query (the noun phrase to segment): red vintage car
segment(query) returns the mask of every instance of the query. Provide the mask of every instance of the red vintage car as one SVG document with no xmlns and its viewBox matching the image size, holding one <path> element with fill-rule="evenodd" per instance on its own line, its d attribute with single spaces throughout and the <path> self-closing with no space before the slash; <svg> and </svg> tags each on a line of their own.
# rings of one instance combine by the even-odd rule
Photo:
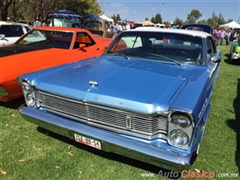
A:
<svg viewBox="0 0 240 180">
<path fill-rule="evenodd" d="M 19 98 L 23 95 L 21 88 L 16 79 L 19 75 L 56 66 L 67 63 L 81 60 L 95 56 L 98 56 L 102 54 L 107 46 L 112 42 L 112 38 L 99 38 L 95 37 L 92 33 L 86 30 L 78 28 L 50 27 L 36 27 L 19 39 L 12 45 L 0 48 L 0 68 L 1 72 L 0 77 L 0 101 L 6 102 L 14 99 Z"/>
</svg>

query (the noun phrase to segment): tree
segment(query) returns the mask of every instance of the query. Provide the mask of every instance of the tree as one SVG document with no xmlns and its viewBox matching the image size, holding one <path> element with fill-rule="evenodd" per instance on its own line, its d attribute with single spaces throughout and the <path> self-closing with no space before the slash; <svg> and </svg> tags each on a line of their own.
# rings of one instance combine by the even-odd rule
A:
<svg viewBox="0 0 240 180">
<path fill-rule="evenodd" d="M 103 13 L 97 0 L 64 0 L 60 0 L 60 2 L 56 10 L 61 9 L 66 9 L 71 10 L 76 13 L 80 15 L 80 16 L 84 16 L 92 13 L 98 15 L 102 15 Z"/>
<path fill-rule="evenodd" d="M 221 15 L 221 11 L 218 17 L 218 22 L 217 20 L 218 25 L 225 24 L 226 22 L 222 14 Z"/>
<path fill-rule="evenodd" d="M 187 15 L 188 24 L 189 23 L 196 23 L 196 20 L 200 18 L 202 15 L 199 11 L 200 10 L 193 9 L 190 14 Z"/>
<path fill-rule="evenodd" d="M 217 17 L 214 11 L 212 14 L 212 17 L 208 19 L 207 18 L 207 23 L 213 27 L 213 28 L 217 28 L 218 26 L 217 21 L 218 23 L 218 15 Z"/>
<path fill-rule="evenodd" d="M 174 20 L 175 24 L 181 23 L 179 24 L 183 25 L 183 20 L 182 20 L 177 17 L 176 16 L 175 22 Z"/>
<path fill-rule="evenodd" d="M 162 21 L 162 18 L 160 14 L 158 12 L 155 16 L 155 22 L 153 23 L 160 23 L 161 25 Z"/>
<path fill-rule="evenodd" d="M 116 17 L 115 13 L 111 18 L 115 21 L 113 22 L 117 22 L 121 21 L 120 15 L 118 13 Z"/>
<path fill-rule="evenodd" d="M 200 21 L 198 21 L 198 24 L 208 24 L 208 22 L 204 19 Z"/>
<path fill-rule="evenodd" d="M 113 16 L 110 18 L 113 19 L 114 22 L 116 22 L 116 15 L 114 13 Z"/>
<path fill-rule="evenodd" d="M 155 23 L 155 18 L 153 16 L 151 19 L 151 22 Z"/>
<path fill-rule="evenodd" d="M 56 10 L 65 9 L 70 10 L 80 15 L 80 16 L 84 16 L 88 14 L 93 13 L 97 15 L 101 15 L 103 13 L 97 1 L 98 0 L 90 0 L 86 1 L 80 0 L 0 0 L 0 6 L 1 12 L 5 12 L 6 16 L 1 19 L 6 20 L 8 15 L 11 15 L 15 21 L 23 21 L 27 22 L 34 21 L 36 17 L 40 20 L 44 20 L 46 19 L 48 14 L 55 12 Z M 9 6 L 5 5 L 7 1 Z M 3 9 L 7 9 L 7 14 L 5 10 L 5 11 Z M 10 5 L 10 10 L 9 8 Z"/>
<path fill-rule="evenodd" d="M 8 14 L 8 10 L 13 0 L 1 0 L 0 3 L 1 17 L 1 18 L 3 21 L 7 21 Z"/>
<path fill-rule="evenodd" d="M 57 0 L 23 0 L 19 2 L 17 6 L 17 11 L 18 11 L 20 15 L 18 15 L 18 21 L 32 22 L 33 21 L 37 18 L 41 21 L 46 19 L 47 15 L 52 12 L 53 12 L 55 7 L 57 7 L 57 3 L 59 3 L 59 1 Z"/>
<path fill-rule="evenodd" d="M 118 13 L 117 16 L 117 21 L 121 21 L 120 15 Z"/>
</svg>

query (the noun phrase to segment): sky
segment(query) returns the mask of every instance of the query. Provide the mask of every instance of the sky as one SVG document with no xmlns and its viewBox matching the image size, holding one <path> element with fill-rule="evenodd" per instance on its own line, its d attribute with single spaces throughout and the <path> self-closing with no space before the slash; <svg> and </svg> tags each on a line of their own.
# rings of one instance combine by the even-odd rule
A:
<svg viewBox="0 0 240 180">
<path fill-rule="evenodd" d="M 221 13 L 224 18 L 227 22 L 230 18 L 237 22 L 240 22 L 240 0 L 180 0 L 133 0 L 135 1 L 129 0 L 97 0 L 100 6 L 105 15 L 109 17 L 119 14 L 122 20 L 137 21 L 144 21 L 147 17 L 149 20 L 157 14 L 161 14 L 163 21 L 167 21 L 169 22 L 173 21 L 177 18 L 182 19 L 180 20 L 187 21 L 187 15 L 190 14 L 193 9 L 199 10 L 202 15 L 198 20 L 206 20 L 212 17 L 213 11 L 218 17 Z"/>
</svg>

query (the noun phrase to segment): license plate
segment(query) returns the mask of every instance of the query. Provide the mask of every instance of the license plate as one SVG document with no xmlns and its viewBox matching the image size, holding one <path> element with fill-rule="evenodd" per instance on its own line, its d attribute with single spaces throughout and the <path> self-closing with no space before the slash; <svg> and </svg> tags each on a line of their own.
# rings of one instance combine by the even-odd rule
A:
<svg viewBox="0 0 240 180">
<path fill-rule="evenodd" d="M 101 142 L 85 136 L 77 134 L 74 134 L 75 140 L 75 141 L 80 143 L 83 144 L 93 147 L 97 149 L 101 150 Z"/>
</svg>

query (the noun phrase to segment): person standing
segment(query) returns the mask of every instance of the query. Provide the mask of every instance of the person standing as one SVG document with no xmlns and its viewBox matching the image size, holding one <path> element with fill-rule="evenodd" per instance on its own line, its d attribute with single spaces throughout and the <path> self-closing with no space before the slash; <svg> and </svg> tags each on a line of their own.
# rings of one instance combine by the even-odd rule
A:
<svg viewBox="0 0 240 180">
<path fill-rule="evenodd" d="M 226 34 L 227 32 L 226 41 L 226 45 L 229 45 L 230 41 L 231 33 L 232 33 L 232 29 L 230 28 L 229 27 L 227 31 Z"/>
<path fill-rule="evenodd" d="M 176 26 L 178 28 L 176 29 L 181 29 L 181 22 L 178 22 Z"/>
<path fill-rule="evenodd" d="M 42 22 L 42 26 L 47 26 L 46 20 L 45 20 L 43 21 Z"/>
<path fill-rule="evenodd" d="M 122 24 L 120 24 L 119 23 L 118 27 L 117 31 L 118 29 L 117 34 L 119 34 L 123 31 Z"/>
<path fill-rule="evenodd" d="M 38 19 L 37 17 L 34 23 L 34 27 L 37 26 L 41 26 L 41 22 L 38 21 Z"/>
<path fill-rule="evenodd" d="M 130 30 L 130 26 L 129 23 L 127 23 L 126 28 L 126 30 Z"/>
<path fill-rule="evenodd" d="M 118 28 L 118 24 L 114 24 L 113 29 L 114 34 L 117 34 Z"/>
<path fill-rule="evenodd" d="M 225 30 L 223 29 L 221 29 L 220 36 L 220 45 L 222 45 L 224 39 L 227 34 Z"/>
</svg>

